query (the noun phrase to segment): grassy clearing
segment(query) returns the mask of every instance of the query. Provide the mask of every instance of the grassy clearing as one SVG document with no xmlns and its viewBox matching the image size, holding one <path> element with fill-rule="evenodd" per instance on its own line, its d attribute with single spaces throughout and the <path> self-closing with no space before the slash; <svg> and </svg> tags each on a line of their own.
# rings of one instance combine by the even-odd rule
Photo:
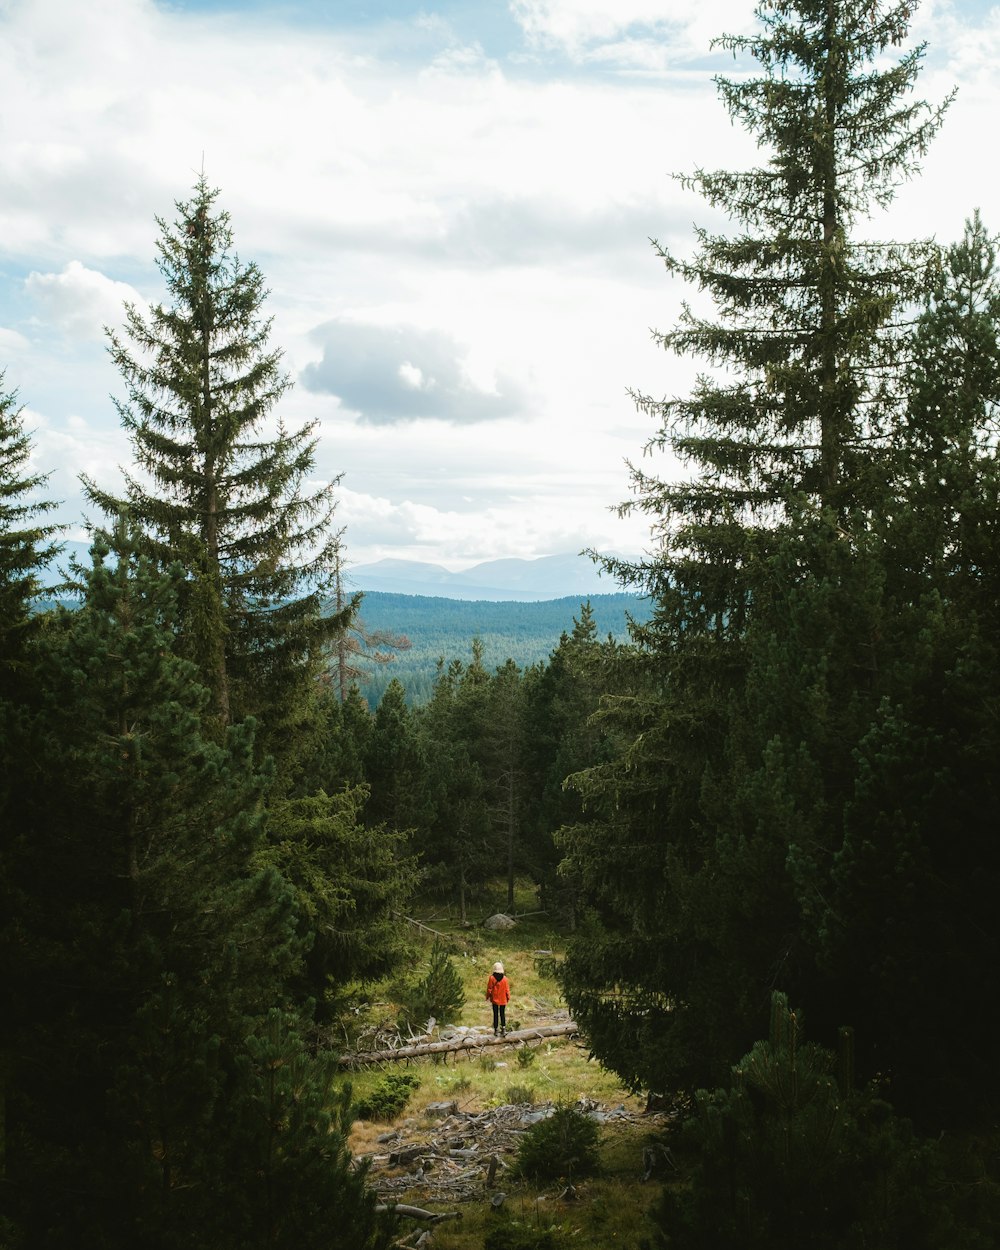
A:
<svg viewBox="0 0 1000 1250">
<path fill-rule="evenodd" d="M 481 1200 L 464 1203 L 462 1220 L 434 1226 L 435 1250 L 480 1250 L 490 1230 L 514 1220 L 537 1230 L 554 1226 L 556 1244 L 591 1249 L 610 1245 L 637 1246 L 649 1235 L 645 1213 L 659 1195 L 659 1185 L 642 1183 L 643 1149 L 656 1134 L 656 1126 L 612 1121 L 601 1128 L 599 1175 L 576 1183 L 576 1198 L 561 1200 L 564 1182 L 535 1185 L 506 1172 L 498 1184 L 508 1196 L 499 1211 L 492 1210 L 485 1188 Z M 390 1127 L 416 1136 L 433 1122 L 425 1109 L 434 1102 L 455 1101 L 462 1112 L 476 1112 L 513 1102 L 570 1103 L 589 1098 L 611 1109 L 621 1105 L 639 1113 L 644 1105 L 589 1056 L 586 1045 L 578 1040 L 557 1038 L 540 1043 L 523 1054 L 515 1047 L 490 1048 L 478 1055 L 470 1052 L 408 1061 L 405 1071 L 418 1075 L 421 1082 L 404 1111 L 391 1122 L 356 1121 L 349 1142 L 354 1155 L 372 1155 L 388 1151 L 376 1138 Z M 430 904 L 409 914 L 445 936 L 467 997 L 459 1019 L 446 1022 L 468 1027 L 491 1025 L 492 1015 L 485 998 L 485 983 L 495 959 L 502 960 L 512 984 L 512 1001 L 508 1009 L 508 1027 L 526 1026 L 556 1017 L 567 1009 L 551 971 L 551 959 L 561 957 L 566 939 L 542 915 L 525 916 L 514 930 L 494 934 L 478 926 L 463 930 L 447 909 Z M 433 935 L 411 928 L 414 957 L 407 981 L 416 982 L 426 974 Z M 369 1095 L 386 1073 L 380 1069 L 351 1073 L 356 1098 Z M 395 1017 L 394 991 L 398 996 L 405 983 L 397 983 L 369 1010 L 387 1020 Z M 505 909 L 503 894 L 483 901 L 477 920 Z M 518 890 L 515 911 L 522 914 L 538 907 L 528 888 Z M 417 1189 L 403 1200 L 421 1204 L 423 1198 Z"/>
</svg>

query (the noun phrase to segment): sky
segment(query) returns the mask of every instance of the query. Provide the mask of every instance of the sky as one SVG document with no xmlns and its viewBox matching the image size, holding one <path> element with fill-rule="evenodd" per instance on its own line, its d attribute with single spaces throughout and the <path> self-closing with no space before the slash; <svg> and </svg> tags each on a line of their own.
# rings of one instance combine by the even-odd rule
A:
<svg viewBox="0 0 1000 1250">
<path fill-rule="evenodd" d="M 711 79 L 744 69 L 709 43 L 715 35 L 753 30 L 753 6 L 740 0 L 312 0 L 284 4 L 254 0 L 0 0 L 0 363 L 6 391 L 16 388 L 33 441 L 33 463 L 72 538 L 86 537 L 79 473 L 115 490 L 132 456 L 113 401 L 124 389 L 107 355 L 104 327 L 120 325 L 125 301 L 146 307 L 166 294 L 155 264 L 156 216 L 172 220 L 202 168 L 230 216 L 238 253 L 265 273 L 272 336 L 293 385 L 279 405 L 286 426 L 318 422 L 315 482 L 341 477 L 337 518 L 354 564 L 390 557 L 436 562 L 454 570 L 497 557 L 531 558 L 585 548 L 636 553 L 649 547 L 648 521 L 615 513 L 630 494 L 628 459 L 669 478 L 676 470 L 666 459 L 642 459 L 653 426 L 631 404 L 630 389 L 659 397 L 686 392 L 695 366 L 662 353 L 650 329 L 669 330 L 688 291 L 666 275 L 650 240 L 686 255 L 694 249 L 694 225 L 720 224 L 672 175 L 694 169 L 744 167 L 756 160 L 753 140 L 730 124 Z M 915 10 L 913 36 L 929 45 L 918 93 L 932 103 L 959 92 L 918 180 L 904 185 L 887 215 L 865 227 L 878 237 L 955 239 L 975 207 L 1000 231 L 1000 173 L 992 151 L 1000 104 L 1000 10 L 975 0 L 932 0 Z"/>
</svg>

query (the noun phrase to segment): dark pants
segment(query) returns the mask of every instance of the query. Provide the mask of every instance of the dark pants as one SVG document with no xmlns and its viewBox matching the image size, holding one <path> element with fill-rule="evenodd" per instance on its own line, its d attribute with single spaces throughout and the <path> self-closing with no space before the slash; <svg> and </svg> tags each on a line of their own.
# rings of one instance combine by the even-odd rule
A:
<svg viewBox="0 0 1000 1250">
<path fill-rule="evenodd" d="M 494 1032 L 499 1026 L 505 1028 L 505 1017 L 506 1005 L 493 1003 L 493 1022 Z"/>
</svg>

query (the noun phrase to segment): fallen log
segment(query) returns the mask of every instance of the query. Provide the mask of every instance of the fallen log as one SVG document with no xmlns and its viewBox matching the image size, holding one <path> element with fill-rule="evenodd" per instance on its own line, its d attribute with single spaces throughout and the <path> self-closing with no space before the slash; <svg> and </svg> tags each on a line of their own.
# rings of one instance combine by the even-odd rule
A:
<svg viewBox="0 0 1000 1250">
<path fill-rule="evenodd" d="M 393 915 L 403 920 L 412 926 L 424 932 L 429 933 L 438 938 L 450 942 L 454 941 L 453 935 L 449 935 L 435 929 L 426 924 L 397 911 L 393 911 Z"/>
<path fill-rule="evenodd" d="M 558 1024 L 519 1029 L 502 1036 L 494 1036 L 490 1033 L 468 1033 L 449 1039 L 402 1046 L 396 1048 L 348 1053 L 339 1057 L 338 1064 L 346 1067 L 421 1057 L 427 1055 L 446 1053 L 456 1053 L 467 1050 L 477 1050 L 490 1046 L 506 1045 L 574 1034 L 579 1030 L 575 1022 L 570 1021 Z"/>
<path fill-rule="evenodd" d="M 435 1223 L 451 1219 L 461 1219 L 463 1214 L 459 1211 L 445 1212 L 432 1212 L 410 1205 L 395 1203 L 376 1204 L 375 1212 L 391 1212 L 399 1216 Z"/>
</svg>

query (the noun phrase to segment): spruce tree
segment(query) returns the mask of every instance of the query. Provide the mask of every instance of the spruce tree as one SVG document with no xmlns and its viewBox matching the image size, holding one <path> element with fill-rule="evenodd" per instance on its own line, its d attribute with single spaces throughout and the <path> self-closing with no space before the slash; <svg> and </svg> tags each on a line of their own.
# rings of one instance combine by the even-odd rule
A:
<svg viewBox="0 0 1000 1250">
<path fill-rule="evenodd" d="M 126 510 L 144 535 L 144 549 L 162 568 L 179 559 L 188 574 L 181 603 L 180 634 L 184 654 L 194 660 L 211 697 L 211 713 L 221 727 L 252 714 L 265 719 L 268 748 L 290 751 L 324 661 L 323 646 L 345 622 L 321 613 L 325 579 L 334 568 L 338 535 L 331 527 L 336 480 L 309 494 L 305 487 L 315 463 L 316 423 L 291 433 L 279 419 L 272 430 L 275 408 L 288 387 L 279 352 L 268 345 L 271 323 L 262 313 L 266 292 L 261 271 L 235 254 L 229 216 L 216 208 L 217 192 L 201 177 L 172 225 L 159 218 L 158 263 L 170 302 L 153 305 L 145 315 L 129 304 L 124 336 L 109 333 L 111 357 L 124 380 L 127 398 L 116 405 L 134 451 L 135 466 L 121 499 L 85 477 L 87 497 L 112 518 Z"/>
<path fill-rule="evenodd" d="M 12 1016 L 16 1028 L 12 1107 L 11 1186 L 29 1245 L 188 1245 L 192 1231 L 215 1205 L 215 1169 L 230 1131 L 233 1067 L 248 1034 L 299 972 L 305 941 L 298 936 L 294 895 L 274 869 L 251 869 L 250 856 L 259 839 L 261 799 L 266 780 L 253 765 L 251 725 L 230 726 L 222 743 L 206 739 L 202 721 L 208 694 L 197 681 L 195 666 L 172 653 L 176 594 L 184 579 L 179 565 L 166 575 L 136 553 L 124 524 L 116 527 L 114 553 L 98 541 L 91 569 L 80 570 L 81 606 L 56 613 L 35 650 L 40 710 L 28 724 L 30 802 L 24 804 L 9 861 L 16 908 L 10 937 Z"/>
<path fill-rule="evenodd" d="M 907 401 L 895 446 L 897 499 L 880 520 L 868 559 L 881 569 L 878 703 L 854 748 L 854 786 L 843 811 L 843 830 L 828 878 L 819 883 L 804 874 L 809 921 L 824 972 L 835 981 L 834 1000 L 870 1032 L 878 1068 L 890 1075 L 894 1096 L 931 1124 L 980 1122 L 996 1110 L 990 1074 L 1000 1033 L 1000 1007 L 980 991 L 1000 957 L 1000 930 L 994 901 L 1000 891 L 1000 850 L 993 832 L 1000 812 L 996 759 L 1000 744 L 995 708 L 1000 698 L 1000 586 L 996 557 L 1000 518 L 1000 467 L 995 416 L 1000 398 L 1000 274 L 997 243 L 976 215 L 967 225 L 963 240 L 944 251 L 941 268 L 918 319 L 906 379 Z M 952 1022 L 977 1003 L 975 1029 L 955 1031 Z"/>
<path fill-rule="evenodd" d="M 897 1117 L 876 1087 L 855 1088 L 851 1079 L 852 1033 L 843 1030 L 837 1054 L 804 1038 L 801 1013 L 789 1009 L 784 994 L 773 994 L 770 1032 L 733 1066 L 727 1088 L 697 1091 L 692 1113 L 673 1145 L 693 1161 L 689 1184 L 666 1188 L 654 1217 L 660 1228 L 655 1246 L 680 1250 L 842 1250 L 866 1244 L 886 1250 L 938 1250 L 978 1242 L 971 1226 L 956 1226 L 958 1188 L 943 1185 L 943 1158 L 932 1144 L 920 1141 L 908 1122 Z"/>
<path fill-rule="evenodd" d="M 447 947 L 440 938 L 435 938 L 429 957 L 427 973 L 410 992 L 406 1001 L 404 1014 L 411 1029 L 426 1029 L 431 1017 L 440 1025 L 446 1025 L 458 1019 L 466 1000 L 461 976 L 455 966 Z"/>
<path fill-rule="evenodd" d="M 365 813 L 369 825 L 383 824 L 394 830 L 416 833 L 426 827 L 429 820 L 429 802 L 427 792 L 427 762 L 423 745 L 416 730 L 413 715 L 405 702 L 405 692 L 398 680 L 393 679 L 385 690 L 372 720 L 371 731 L 365 746 L 364 773 L 370 791 Z"/>
<path fill-rule="evenodd" d="M 447 667 L 441 662 L 430 702 L 420 712 L 420 728 L 425 740 L 424 752 L 428 763 L 431 815 L 421 849 L 430 882 L 447 889 L 458 899 L 460 923 L 467 923 L 469 894 L 497 871 L 497 861 L 491 857 L 490 823 L 487 782 L 475 753 L 484 735 L 489 676 L 482 664 L 482 646 L 476 638 L 470 665 L 454 659 Z"/>
<path fill-rule="evenodd" d="M 597 709 L 607 677 L 611 644 L 600 644 L 590 602 L 584 602 L 570 634 L 563 633 L 547 664 L 526 674 L 526 722 L 529 728 L 525 744 L 534 800 L 526 806 L 528 855 L 532 873 L 540 888 L 540 904 L 571 927 L 575 925 L 575 887 L 571 875 L 560 873 L 559 830 L 575 824 L 581 817 L 580 794 L 565 784 L 567 778 L 610 757 L 609 747 L 600 728 L 590 720 Z"/>
<path fill-rule="evenodd" d="M 321 683 L 316 706 L 318 730 L 308 751 L 297 757 L 295 764 L 295 795 L 312 794 L 321 789 L 332 795 L 345 787 L 357 787 L 365 783 L 364 761 L 373 723 L 372 713 L 356 685 L 349 688 L 346 700 L 341 702 L 336 686 L 336 679 L 332 675 Z"/>
<path fill-rule="evenodd" d="M 686 471 L 672 482 L 635 470 L 635 499 L 623 506 L 649 514 L 659 545 L 643 562 L 608 561 L 624 581 L 651 593 L 657 606 L 648 624 L 632 629 L 637 651 L 626 660 L 626 685 L 605 704 L 604 724 L 624 741 L 615 758 L 575 778 L 588 815 L 568 837 L 568 866 L 586 890 L 591 915 L 565 967 L 568 996 L 598 1055 L 634 1084 L 665 1090 L 718 1079 L 753 1040 L 753 1027 L 774 985 L 819 995 L 809 920 L 841 835 L 838 821 L 854 784 L 852 754 L 880 697 L 878 655 L 882 574 L 869 555 L 872 527 L 890 499 L 906 303 L 918 294 L 935 249 L 868 243 L 857 229 L 911 172 L 943 116 L 910 96 L 923 48 L 892 53 L 905 39 L 910 7 L 846 0 L 780 0 L 759 6 L 759 33 L 718 41 L 760 67 L 756 75 L 716 81 L 725 106 L 768 154 L 768 163 L 745 172 L 697 172 L 684 181 L 734 222 L 729 236 L 698 230 L 696 255 L 685 260 L 658 249 L 670 273 L 693 283 L 715 303 L 715 317 L 686 308 L 675 331 L 655 336 L 665 349 L 699 357 L 710 368 L 686 399 L 634 398 L 659 424 L 647 450 L 670 449 Z"/>
<path fill-rule="evenodd" d="M 367 827 L 360 818 L 366 794 L 363 786 L 330 795 L 323 793 L 273 802 L 266 816 L 268 843 L 254 858 L 257 865 L 272 865 L 294 888 L 298 904 L 298 927 L 306 954 L 299 998 L 315 1000 L 320 1021 L 327 1024 L 342 1009 L 351 989 L 359 982 L 368 982 L 392 973 L 407 953 L 397 917 L 406 907 L 417 878 L 415 862 L 403 853 L 404 834 L 381 826 Z"/>
<path fill-rule="evenodd" d="M 270 1250 L 387 1250 L 398 1243 L 398 1218 L 379 1206 L 376 1194 L 366 1184 L 368 1162 L 353 1160 L 346 1141 L 350 1125 L 351 1086 L 338 1086 L 337 1056 L 307 1048 L 292 1021 L 275 1008 L 261 1029 L 249 1040 L 238 1071 L 240 1096 L 235 1108 L 233 1141 L 222 1171 L 216 1226 L 203 1227 L 200 1244 L 266 1248 Z"/>
<path fill-rule="evenodd" d="M 40 593 L 39 574 L 57 553 L 54 538 L 59 528 L 42 520 L 55 504 L 37 495 L 46 479 L 30 471 L 31 443 L 15 393 L 3 390 L 5 375 L 0 371 L 0 826 L 4 831 L 4 852 L 0 857 L 0 1089 L 0 1176 L 4 1171 L 7 1080 L 13 1066 L 14 1038 L 15 962 L 23 919 L 24 897 L 17 884 L 12 861 L 15 841 L 23 823 L 25 805 L 29 800 L 33 764 L 26 730 L 36 693 L 31 646 L 43 619 L 32 611 Z"/>
<path fill-rule="evenodd" d="M 515 905 L 515 872 L 523 861 L 522 819 L 526 801 L 527 771 L 526 762 L 525 685 L 523 675 L 513 660 L 509 659 L 498 667 L 490 680 L 488 696 L 488 716 L 481 745 L 484 771 L 489 780 L 491 814 L 498 860 L 497 868 L 502 867 L 506 881 L 506 910 L 512 913 Z"/>
<path fill-rule="evenodd" d="M 24 644 L 32 618 L 31 605 L 40 593 L 39 573 L 55 556 L 58 548 L 54 540 L 61 527 L 43 522 L 44 515 L 55 507 L 55 503 L 37 496 L 47 477 L 30 471 L 31 440 L 23 425 L 22 409 L 18 406 L 16 393 L 3 391 L 5 374 L 0 370 L 0 698 L 12 695 L 10 683 L 24 662 Z"/>
</svg>

